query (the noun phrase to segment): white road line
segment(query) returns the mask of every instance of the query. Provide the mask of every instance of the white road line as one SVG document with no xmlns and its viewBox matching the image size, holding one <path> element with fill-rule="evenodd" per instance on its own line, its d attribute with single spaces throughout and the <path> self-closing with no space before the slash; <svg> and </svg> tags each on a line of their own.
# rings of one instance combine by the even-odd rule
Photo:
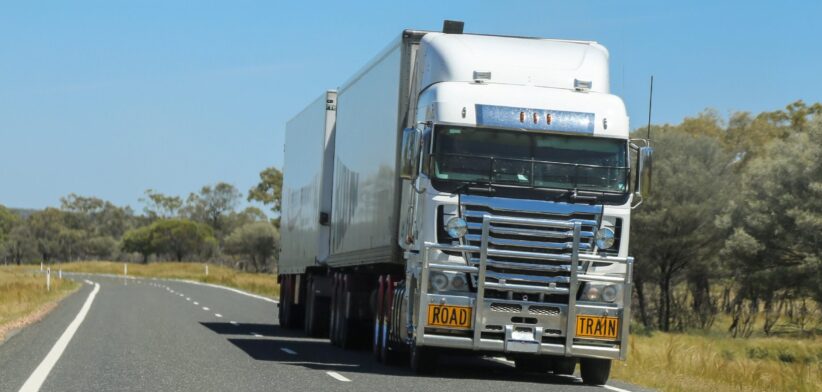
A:
<svg viewBox="0 0 822 392">
<path fill-rule="evenodd" d="M 603 388 L 618 392 L 631 392 L 631 391 L 624 389 L 607 385 L 602 385 Z"/>
<path fill-rule="evenodd" d="M 327 371 L 326 374 L 339 381 L 346 382 L 350 382 L 351 380 L 347 378 L 336 372 L 332 371 Z"/>
<path fill-rule="evenodd" d="M 59 359 L 81 324 L 84 320 L 100 288 L 99 284 L 95 283 L 93 289 L 75 318 L 66 329 L 43 360 L 26 381 L 19 391 L 24 392 L 35 392 L 39 390 L 52 369 Z"/>
<path fill-rule="evenodd" d="M 85 281 L 84 279 L 84 282 L 90 285 L 91 285 L 95 284 L 91 281 L 86 279 Z"/>
<path fill-rule="evenodd" d="M 218 313 L 217 313 L 215 313 L 215 317 L 220 318 L 224 317 L 220 314 Z"/>
<path fill-rule="evenodd" d="M 196 306 L 200 305 L 199 304 L 199 303 L 195 301 L 195 302 L 192 303 Z"/>
<path fill-rule="evenodd" d="M 263 336 L 255 332 L 253 332 L 249 333 L 255 337 L 259 337 L 257 338 L 263 337 Z"/>
<path fill-rule="evenodd" d="M 203 307 L 201 308 L 205 311 L 208 311 L 211 310 L 207 307 Z"/>
<path fill-rule="evenodd" d="M 281 352 L 282 351 L 288 354 L 293 355 L 297 355 L 297 352 L 294 351 L 290 349 L 286 348 L 281 348 Z"/>
<path fill-rule="evenodd" d="M 239 325 L 238 324 L 237 322 L 232 320 L 233 321 L 228 322 L 231 324 L 235 326 Z"/>
<path fill-rule="evenodd" d="M 172 280 L 191 284 L 211 287 L 218 288 L 226 290 L 253 298 L 273 303 L 279 303 L 279 301 L 273 299 L 258 295 L 246 292 L 242 290 L 232 288 L 220 285 L 200 282 L 189 280 L 184 280 L 170 279 Z"/>
<path fill-rule="evenodd" d="M 191 301 L 191 298 L 189 297 L 186 298 L 187 301 Z"/>
</svg>

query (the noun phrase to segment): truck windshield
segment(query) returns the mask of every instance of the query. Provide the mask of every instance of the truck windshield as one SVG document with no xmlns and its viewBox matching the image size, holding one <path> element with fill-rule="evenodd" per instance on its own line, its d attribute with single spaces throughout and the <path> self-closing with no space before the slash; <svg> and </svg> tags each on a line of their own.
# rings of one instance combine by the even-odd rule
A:
<svg viewBox="0 0 822 392">
<path fill-rule="evenodd" d="M 567 190 L 577 189 L 597 192 L 626 193 L 628 188 L 627 141 L 622 139 L 599 138 L 467 127 L 441 125 L 436 127 L 431 169 L 431 175 L 437 180 L 486 183 L 491 184 Z"/>
</svg>

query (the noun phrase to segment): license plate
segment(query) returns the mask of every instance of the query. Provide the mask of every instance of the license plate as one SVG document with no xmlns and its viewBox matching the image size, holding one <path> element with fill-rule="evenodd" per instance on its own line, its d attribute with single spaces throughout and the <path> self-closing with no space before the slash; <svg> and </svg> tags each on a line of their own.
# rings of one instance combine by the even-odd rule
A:
<svg viewBox="0 0 822 392">
<path fill-rule="evenodd" d="M 472 318 L 472 307 L 428 304 L 428 325 L 433 326 L 455 328 L 471 328 Z"/>
<path fill-rule="evenodd" d="M 616 340 L 618 335 L 619 320 L 617 317 L 593 316 L 577 315 L 576 322 L 576 337 L 597 338 Z"/>
</svg>

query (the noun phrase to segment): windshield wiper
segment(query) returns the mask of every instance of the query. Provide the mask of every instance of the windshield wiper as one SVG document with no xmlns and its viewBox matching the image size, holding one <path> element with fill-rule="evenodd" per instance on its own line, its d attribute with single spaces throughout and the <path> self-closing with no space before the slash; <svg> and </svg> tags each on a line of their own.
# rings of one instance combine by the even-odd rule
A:
<svg viewBox="0 0 822 392">
<path fill-rule="evenodd" d="M 455 189 L 454 193 L 460 193 L 464 191 L 477 191 L 493 193 L 495 191 L 490 182 L 482 181 L 466 181 Z"/>
</svg>

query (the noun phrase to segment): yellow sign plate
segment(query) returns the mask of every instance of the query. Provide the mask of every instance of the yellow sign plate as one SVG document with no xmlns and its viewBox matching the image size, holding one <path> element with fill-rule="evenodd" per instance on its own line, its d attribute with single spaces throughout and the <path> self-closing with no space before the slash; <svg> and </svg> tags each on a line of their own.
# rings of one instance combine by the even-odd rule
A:
<svg viewBox="0 0 822 392">
<path fill-rule="evenodd" d="M 454 328 L 462 328 L 467 329 L 471 328 L 472 318 L 472 307 L 443 305 L 429 304 L 428 311 L 427 324 L 430 326 Z"/>
<path fill-rule="evenodd" d="M 599 338 L 603 339 L 616 340 L 618 336 L 619 319 L 617 317 L 597 316 L 577 315 L 576 320 L 576 336 L 584 338 Z"/>
</svg>

